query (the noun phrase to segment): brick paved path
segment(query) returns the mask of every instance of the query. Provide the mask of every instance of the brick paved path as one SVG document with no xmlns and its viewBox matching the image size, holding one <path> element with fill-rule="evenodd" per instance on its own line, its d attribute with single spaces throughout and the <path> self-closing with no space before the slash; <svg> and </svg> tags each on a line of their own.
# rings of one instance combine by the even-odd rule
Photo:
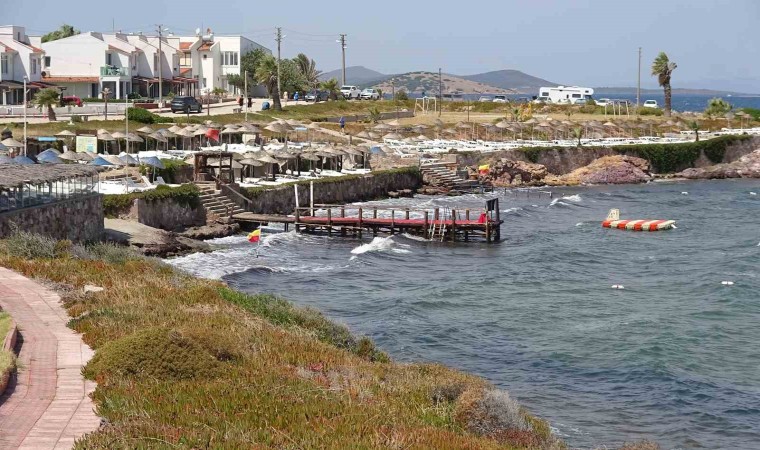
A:
<svg viewBox="0 0 760 450">
<path fill-rule="evenodd" d="M 83 379 L 80 372 L 82 367 L 91 357 L 93 352 L 74 331 L 66 327 L 69 317 L 61 305 L 57 294 L 16 273 L 0 267 L 0 306 L 12 316 L 18 325 L 21 337 L 21 346 L 18 360 L 19 368 L 16 380 L 11 382 L 5 394 L 0 399 L 0 449 L 24 448 L 29 449 L 67 449 L 72 447 L 76 439 L 88 432 L 96 430 L 101 420 L 94 412 L 94 406 L 88 394 L 94 390 L 95 383 Z"/>
</svg>

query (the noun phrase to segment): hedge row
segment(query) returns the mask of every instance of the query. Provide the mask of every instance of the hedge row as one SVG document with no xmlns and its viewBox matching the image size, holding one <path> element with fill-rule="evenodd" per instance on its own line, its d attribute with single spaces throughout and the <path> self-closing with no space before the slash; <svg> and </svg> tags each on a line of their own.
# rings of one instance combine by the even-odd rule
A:
<svg viewBox="0 0 760 450">
<path fill-rule="evenodd" d="M 649 161 L 654 171 L 658 173 L 671 173 L 694 165 L 695 161 L 703 154 L 714 164 L 722 163 L 727 147 L 741 141 L 751 138 L 745 135 L 735 136 L 724 136 L 696 142 L 661 144 L 621 145 L 608 147 L 619 154 L 628 155 L 639 157 Z M 517 149 L 523 152 L 527 160 L 537 164 L 543 151 L 565 151 L 570 149 L 566 147 L 538 147 L 532 148 Z"/>
<path fill-rule="evenodd" d="M 113 218 L 127 212 L 131 207 L 135 199 L 142 199 L 151 202 L 159 200 L 170 199 L 181 205 L 194 209 L 200 206 L 200 193 L 197 187 L 193 184 L 185 184 L 178 187 L 172 187 L 164 185 L 160 185 L 156 189 L 142 192 L 137 192 L 126 194 L 105 195 L 103 201 L 104 213 L 106 217 Z"/>
</svg>

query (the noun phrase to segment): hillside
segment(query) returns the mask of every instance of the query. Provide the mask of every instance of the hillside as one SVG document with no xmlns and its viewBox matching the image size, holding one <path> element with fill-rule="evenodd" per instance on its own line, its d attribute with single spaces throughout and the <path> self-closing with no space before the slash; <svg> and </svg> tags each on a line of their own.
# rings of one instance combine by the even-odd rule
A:
<svg viewBox="0 0 760 450">
<path fill-rule="evenodd" d="M 532 76 L 517 70 L 501 70 L 467 76 L 463 76 L 464 79 L 503 89 L 509 89 L 519 92 L 517 93 L 535 94 L 538 89 L 543 86 L 555 86 L 559 84 L 547 80 Z"/>
<path fill-rule="evenodd" d="M 673 88 L 672 93 L 677 95 L 718 96 L 724 96 L 728 95 L 739 96 L 744 96 L 752 94 L 707 89 Z M 595 89 L 595 96 L 614 94 L 621 94 L 636 95 L 636 87 L 599 87 Z M 642 88 L 640 93 L 648 95 L 660 95 L 664 92 L 661 88 L 651 89 L 646 89 Z"/>
<path fill-rule="evenodd" d="M 429 95 L 434 95 L 438 93 L 439 89 L 439 77 L 437 73 L 427 72 L 419 71 L 421 72 L 413 72 L 392 76 L 397 91 L 403 89 L 410 93 L 421 94 L 424 92 Z M 509 94 L 514 92 L 510 90 L 492 86 L 453 75 L 449 74 L 442 74 L 443 90 L 444 93 L 456 93 L 471 94 L 475 93 L 496 94 Z M 376 82 L 370 86 L 381 90 L 386 93 L 392 92 L 391 76 Z"/>
<path fill-rule="evenodd" d="M 379 72 L 367 68 L 363 66 L 352 66 L 346 68 L 346 76 L 348 84 L 362 84 L 368 81 L 380 79 L 387 76 Z M 324 73 L 319 76 L 320 80 L 328 80 L 334 77 L 340 83 L 342 83 L 342 69 L 337 69 L 332 71 Z"/>
</svg>

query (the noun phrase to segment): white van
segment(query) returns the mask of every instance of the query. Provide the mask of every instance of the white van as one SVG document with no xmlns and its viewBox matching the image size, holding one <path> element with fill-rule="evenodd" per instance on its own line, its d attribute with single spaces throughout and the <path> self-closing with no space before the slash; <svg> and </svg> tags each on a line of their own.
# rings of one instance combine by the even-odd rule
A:
<svg viewBox="0 0 760 450">
<path fill-rule="evenodd" d="M 659 106 L 656 100 L 647 100 L 643 103 L 643 107 L 648 108 L 659 108 Z"/>
</svg>

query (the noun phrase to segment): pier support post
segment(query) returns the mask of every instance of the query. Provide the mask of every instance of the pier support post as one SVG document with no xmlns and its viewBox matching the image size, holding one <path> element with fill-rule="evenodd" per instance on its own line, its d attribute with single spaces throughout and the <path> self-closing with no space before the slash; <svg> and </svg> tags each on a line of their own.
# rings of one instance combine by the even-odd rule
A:
<svg viewBox="0 0 760 450">
<path fill-rule="evenodd" d="M 360 240 L 362 238 L 363 224 L 363 209 L 359 206 L 358 212 L 359 216 L 358 217 L 358 236 Z"/>
<path fill-rule="evenodd" d="M 451 209 L 451 220 L 452 222 L 451 227 L 451 231 L 452 241 L 456 241 L 457 240 L 456 223 L 456 210 Z"/>
<path fill-rule="evenodd" d="M 424 222 L 423 235 L 425 239 L 429 239 L 429 212 L 425 210 L 424 215 Z"/>
<path fill-rule="evenodd" d="M 332 236 L 332 219 L 331 208 L 328 207 L 327 211 L 328 235 Z"/>
<path fill-rule="evenodd" d="M 394 234 L 395 218 L 395 210 L 391 210 L 392 215 L 391 219 L 391 223 L 390 234 L 392 235 Z"/>
</svg>

